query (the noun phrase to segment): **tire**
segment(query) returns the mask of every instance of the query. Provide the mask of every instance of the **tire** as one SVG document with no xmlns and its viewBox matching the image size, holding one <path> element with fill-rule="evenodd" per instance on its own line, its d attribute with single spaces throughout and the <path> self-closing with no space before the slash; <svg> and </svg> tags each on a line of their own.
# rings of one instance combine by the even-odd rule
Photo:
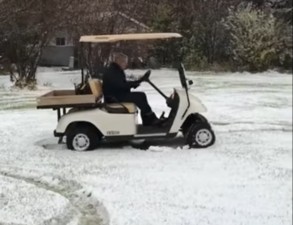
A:
<svg viewBox="0 0 293 225">
<path fill-rule="evenodd" d="M 199 124 L 193 124 L 188 131 L 185 136 L 186 140 L 186 145 L 187 143 L 190 147 L 191 148 L 207 148 L 215 144 L 216 138 L 215 134 L 210 125 L 206 123 L 201 123 Z"/>
<path fill-rule="evenodd" d="M 77 151 L 82 152 L 96 149 L 100 143 L 101 139 L 100 135 L 99 135 L 95 129 L 89 126 L 84 126 L 82 127 L 76 127 L 68 131 L 66 140 L 67 147 L 68 149 Z"/>
</svg>

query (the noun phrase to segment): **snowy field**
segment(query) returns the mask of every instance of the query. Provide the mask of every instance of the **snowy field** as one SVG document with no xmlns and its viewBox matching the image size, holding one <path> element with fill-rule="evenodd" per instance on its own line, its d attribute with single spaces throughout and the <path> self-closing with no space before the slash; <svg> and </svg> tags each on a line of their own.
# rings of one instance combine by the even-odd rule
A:
<svg viewBox="0 0 293 225">
<path fill-rule="evenodd" d="M 68 151 L 64 145 L 58 145 L 52 133 L 56 126 L 56 114 L 51 110 L 35 110 L 35 97 L 52 89 L 67 88 L 71 89 L 74 82 L 78 82 L 80 77 L 78 72 L 64 72 L 41 69 L 38 74 L 40 88 L 33 92 L 11 89 L 8 76 L 0 76 L 0 225 L 172 225 L 292 225 L 292 76 L 271 72 L 260 74 L 213 74 L 187 73 L 195 81 L 191 92 L 202 100 L 210 111 L 205 115 L 211 121 L 217 136 L 216 146 L 203 150 L 192 150 L 182 147 L 182 138 L 170 141 L 156 142 L 146 151 L 135 149 L 126 144 L 105 145 L 99 150 L 83 153 Z M 180 85 L 177 73 L 169 70 L 153 71 L 152 79 L 166 94 L 171 94 L 172 88 Z M 149 86 L 145 84 L 139 90 L 145 90 L 154 109 L 159 114 L 165 109 L 164 100 Z M 142 74 L 142 71 L 131 71 L 131 73 Z"/>
</svg>

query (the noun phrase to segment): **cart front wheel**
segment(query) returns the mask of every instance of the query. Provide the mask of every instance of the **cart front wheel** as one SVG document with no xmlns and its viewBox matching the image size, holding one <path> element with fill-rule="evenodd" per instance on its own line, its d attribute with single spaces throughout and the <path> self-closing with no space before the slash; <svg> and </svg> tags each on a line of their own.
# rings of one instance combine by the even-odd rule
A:
<svg viewBox="0 0 293 225">
<path fill-rule="evenodd" d="M 188 145 L 192 148 L 207 148 L 211 146 L 215 143 L 216 139 L 214 132 L 211 128 L 209 124 L 195 124 L 193 125 L 192 125 L 186 135 L 186 141 Z"/>
<path fill-rule="evenodd" d="M 95 130 L 90 127 L 84 127 L 80 128 L 76 127 L 77 128 L 68 131 L 66 142 L 67 146 L 68 149 L 77 151 L 82 152 L 84 151 L 93 150 L 98 147 L 101 138 L 100 137 Z"/>
</svg>

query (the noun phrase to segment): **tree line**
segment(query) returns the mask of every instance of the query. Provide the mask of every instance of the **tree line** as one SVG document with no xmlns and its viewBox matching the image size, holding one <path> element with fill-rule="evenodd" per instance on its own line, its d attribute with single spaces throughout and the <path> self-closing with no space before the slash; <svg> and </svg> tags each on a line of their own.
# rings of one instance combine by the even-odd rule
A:
<svg viewBox="0 0 293 225">
<path fill-rule="evenodd" d="M 174 57 L 180 56 L 189 68 L 194 69 L 209 69 L 215 67 L 225 70 L 246 70 L 254 72 L 262 71 L 273 68 L 282 68 L 287 70 L 292 69 L 292 1 L 263 1 L 219 0 L 188 0 L 184 1 L 176 0 L 165 0 L 157 4 L 157 13 L 155 13 L 151 22 L 151 26 L 158 31 L 177 31 L 183 34 L 185 38 L 181 44 L 172 46 L 168 44 L 157 49 L 157 53 L 159 57 L 164 63 L 171 64 L 175 61 Z"/>
<path fill-rule="evenodd" d="M 224 70 L 246 70 L 254 72 L 275 68 L 288 70 L 292 69 L 292 0 L 256 0 L 250 1 L 230 0 L 134 0 L 23 0 L 0 0 L 0 64 L 15 66 L 15 70 L 8 69 L 11 73 L 11 79 L 17 86 L 22 87 L 36 84 L 36 71 L 42 51 L 57 31 L 64 28 L 70 33 L 77 45 L 79 36 L 89 34 L 102 34 L 123 33 L 127 31 L 128 23 L 117 18 L 123 13 L 148 26 L 152 32 L 180 32 L 184 37 L 181 41 L 161 43 L 152 45 L 148 54 L 153 56 L 162 66 L 174 66 L 179 60 L 185 63 L 188 69 L 201 70 L 219 69 Z M 94 61 L 86 60 L 88 68 L 102 66 L 109 57 L 111 50 L 108 46 L 97 48 L 93 50 Z M 133 49 L 141 49 L 138 45 L 134 45 Z M 94 63 L 100 65 L 90 65 Z"/>
</svg>

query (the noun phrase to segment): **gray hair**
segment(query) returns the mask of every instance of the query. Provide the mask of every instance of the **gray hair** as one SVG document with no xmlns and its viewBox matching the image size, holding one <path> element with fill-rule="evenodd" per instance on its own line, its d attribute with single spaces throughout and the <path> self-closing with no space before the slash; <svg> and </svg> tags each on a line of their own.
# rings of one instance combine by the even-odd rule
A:
<svg viewBox="0 0 293 225">
<path fill-rule="evenodd" d="M 113 53 L 112 58 L 114 63 L 115 62 L 117 63 L 123 61 L 124 60 L 128 60 L 128 56 L 122 53 L 118 52 L 117 53 Z"/>
</svg>

